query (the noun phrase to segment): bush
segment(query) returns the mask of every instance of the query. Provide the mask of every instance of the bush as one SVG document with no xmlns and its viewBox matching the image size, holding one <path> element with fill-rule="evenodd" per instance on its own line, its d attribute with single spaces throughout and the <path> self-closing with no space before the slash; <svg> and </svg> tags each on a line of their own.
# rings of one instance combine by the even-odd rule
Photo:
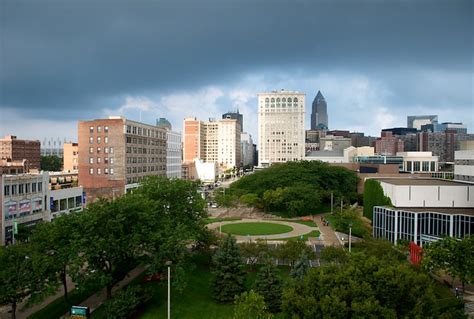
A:
<svg viewBox="0 0 474 319">
<path fill-rule="evenodd" d="M 364 216 L 373 221 L 373 206 L 383 206 L 385 205 L 392 206 L 390 198 L 386 197 L 381 186 L 379 181 L 373 179 L 369 179 L 365 181 L 364 188 L 364 194 L 363 198 L 364 208 Z"/>
<path fill-rule="evenodd" d="M 107 319 L 118 319 L 127 318 L 140 306 L 151 300 L 152 294 L 150 290 L 137 285 L 132 285 L 134 286 L 129 286 L 124 289 L 120 291 L 111 299 L 104 304 Z"/>
</svg>

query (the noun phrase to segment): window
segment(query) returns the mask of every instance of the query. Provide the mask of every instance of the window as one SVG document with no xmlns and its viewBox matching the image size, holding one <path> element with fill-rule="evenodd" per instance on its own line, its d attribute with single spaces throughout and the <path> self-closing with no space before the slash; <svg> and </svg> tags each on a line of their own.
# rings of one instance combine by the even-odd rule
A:
<svg viewBox="0 0 474 319">
<path fill-rule="evenodd" d="M 108 141 L 108 136 L 105 136 L 104 139 L 104 143 L 106 143 L 107 145 Z"/>
<path fill-rule="evenodd" d="M 112 168 L 111 167 L 109 173 L 110 171 L 110 175 L 113 175 L 114 173 L 114 169 Z"/>
<path fill-rule="evenodd" d="M 100 133 L 101 133 L 101 126 L 98 126 L 97 128 L 97 132 Z"/>
<path fill-rule="evenodd" d="M 104 163 L 107 164 L 108 164 L 108 157 L 104 157 Z"/>
<path fill-rule="evenodd" d="M 97 149 L 97 154 L 100 154 L 101 153 L 101 149 L 99 146 Z"/>
<path fill-rule="evenodd" d="M 24 192 L 24 184 L 19 184 L 19 194 L 23 194 Z"/>
<path fill-rule="evenodd" d="M 107 155 L 109 153 L 109 149 L 110 148 L 106 147 L 105 146 L 104 151 Z"/>
<path fill-rule="evenodd" d="M 89 152 L 91 155 L 94 151 L 94 148 L 92 147 L 89 148 Z"/>
<path fill-rule="evenodd" d="M 89 139 L 89 143 L 92 144 L 93 144 L 93 139 L 94 141 L 93 137 L 90 137 Z"/>
<path fill-rule="evenodd" d="M 97 137 L 97 144 L 100 144 L 101 142 L 101 137 Z"/>
<path fill-rule="evenodd" d="M 97 168 L 97 174 L 100 175 L 101 173 L 101 169 L 99 168 Z"/>
<path fill-rule="evenodd" d="M 91 168 L 89 170 L 90 175 L 93 175 L 94 174 L 94 170 L 95 169 Z"/>
<path fill-rule="evenodd" d="M 17 193 L 17 185 L 11 185 L 11 193 L 12 195 L 16 195 Z"/>
<path fill-rule="evenodd" d="M 32 183 L 32 191 L 34 194 L 37 190 L 37 186 L 36 183 Z"/>
<path fill-rule="evenodd" d="M 110 164 L 114 164 L 114 158 L 112 157 L 108 159 L 110 159 Z"/>
<path fill-rule="evenodd" d="M 298 101 L 299 100 L 295 97 L 293 100 L 294 103 L 297 103 Z"/>
<path fill-rule="evenodd" d="M 10 185 L 5 185 L 4 188 L 4 195 L 6 196 L 10 195 Z"/>
<path fill-rule="evenodd" d="M 31 185 L 32 184 L 28 183 L 24 185 L 26 186 L 25 191 L 26 193 L 30 193 L 30 189 Z"/>
<path fill-rule="evenodd" d="M 108 168 L 104 168 L 104 174 L 106 174 L 107 176 L 108 172 Z"/>
<path fill-rule="evenodd" d="M 113 147 L 110 147 L 110 153 L 114 154 L 113 153 Z"/>
<path fill-rule="evenodd" d="M 99 157 L 97 157 L 97 164 L 100 164 L 101 162 L 101 158 Z"/>
<path fill-rule="evenodd" d="M 91 125 L 89 129 L 90 133 L 93 133 L 94 131 L 94 127 L 92 126 Z"/>
<path fill-rule="evenodd" d="M 89 160 L 89 164 L 93 164 L 94 162 L 94 161 L 93 157 L 90 157 Z"/>
<path fill-rule="evenodd" d="M 42 182 L 38 182 L 37 186 L 38 184 L 38 192 L 42 192 Z"/>
<path fill-rule="evenodd" d="M 109 129 L 109 127 L 108 126 L 104 126 L 104 132 L 107 133 L 108 133 Z"/>
</svg>

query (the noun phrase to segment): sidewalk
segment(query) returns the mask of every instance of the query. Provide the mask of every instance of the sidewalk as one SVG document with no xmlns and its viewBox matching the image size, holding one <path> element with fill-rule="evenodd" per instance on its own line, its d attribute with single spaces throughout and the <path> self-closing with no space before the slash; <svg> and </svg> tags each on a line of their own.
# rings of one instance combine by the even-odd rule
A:
<svg viewBox="0 0 474 319">
<path fill-rule="evenodd" d="M 341 247 L 342 245 L 340 241 L 337 237 L 334 230 L 329 226 L 325 226 L 322 221 L 321 218 L 322 216 L 323 220 L 326 214 L 322 214 L 314 217 L 314 220 L 318 227 L 321 234 L 321 237 L 325 246 L 330 246 Z"/>
<path fill-rule="evenodd" d="M 17 310 L 16 319 L 25 319 L 29 316 L 42 309 L 55 300 L 63 297 L 64 292 L 62 286 L 55 294 L 48 297 L 40 303 L 36 304 L 31 307 L 27 308 L 23 311 L 21 310 L 24 304 L 18 306 Z M 82 306 L 86 306 L 90 308 L 91 312 L 98 308 L 106 299 L 106 290 L 104 287 L 100 292 L 94 294 L 84 301 L 78 305 Z M 146 267 L 142 266 L 143 267 L 138 267 L 129 272 L 124 279 L 113 287 L 112 292 L 113 293 L 130 283 L 134 279 L 146 270 Z M 11 318 L 11 313 L 7 313 L 10 309 L 10 307 L 3 307 L 0 311 L 0 319 L 7 319 Z M 74 290 L 75 285 L 68 276 L 68 289 L 70 292 Z M 62 316 L 65 317 L 69 315 L 69 313 L 66 313 Z"/>
</svg>

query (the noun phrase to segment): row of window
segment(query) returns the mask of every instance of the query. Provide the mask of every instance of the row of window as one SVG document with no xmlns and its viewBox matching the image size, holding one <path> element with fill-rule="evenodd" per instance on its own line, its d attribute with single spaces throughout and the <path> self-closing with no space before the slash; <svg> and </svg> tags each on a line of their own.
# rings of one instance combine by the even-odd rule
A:
<svg viewBox="0 0 474 319">
<path fill-rule="evenodd" d="M 142 136 L 151 137 L 155 138 L 166 139 L 166 133 L 158 130 L 149 129 L 128 125 L 126 127 L 126 133 L 131 134 Z"/>
<path fill-rule="evenodd" d="M 410 172 L 411 171 L 417 172 L 421 171 L 426 172 L 432 171 L 436 171 L 436 162 L 434 161 L 407 161 L 406 164 L 406 170 Z M 421 170 L 420 168 L 421 165 Z"/>
<path fill-rule="evenodd" d="M 97 133 L 101 133 L 102 131 L 102 127 L 100 126 L 98 126 L 96 127 Z M 89 128 L 89 132 L 92 133 L 94 133 L 94 126 L 90 126 Z M 104 132 L 107 133 L 109 132 L 109 128 L 108 126 L 104 126 Z"/>
<path fill-rule="evenodd" d="M 138 147 L 131 147 L 127 146 L 126 149 L 126 153 L 129 154 L 161 154 L 166 154 L 166 150 L 164 149 L 158 149 L 152 148 L 150 149 Z"/>
<path fill-rule="evenodd" d="M 158 163 L 165 162 L 166 160 L 166 158 L 146 157 L 127 157 L 126 162 L 128 164 L 133 164 L 152 163 Z"/>
<path fill-rule="evenodd" d="M 103 152 L 107 154 L 109 153 L 113 154 L 114 152 L 114 148 L 112 147 L 105 147 L 103 150 L 105 151 Z M 101 147 L 97 147 L 96 150 L 97 154 L 100 154 L 102 151 L 102 149 Z M 94 152 L 94 147 L 89 147 L 89 154 L 93 154 Z"/>
<path fill-rule="evenodd" d="M 106 164 L 114 164 L 114 158 L 112 157 L 104 157 L 103 159 L 103 163 Z M 102 160 L 101 156 L 96 158 L 96 163 L 99 164 L 101 164 Z M 90 157 L 89 160 L 89 164 L 94 164 L 94 157 Z"/>
<path fill-rule="evenodd" d="M 298 102 L 298 98 L 296 97 L 295 97 L 292 99 L 291 97 L 287 98 L 284 97 L 280 99 L 281 98 L 271 98 L 271 99 L 267 97 L 266 99 L 265 97 L 265 101 L 266 103 L 273 102 L 271 103 L 278 102 Z"/>
<path fill-rule="evenodd" d="M 126 143 L 131 144 L 140 144 L 144 145 L 161 146 L 165 147 L 166 145 L 166 140 L 149 138 L 139 138 L 141 137 L 135 138 L 136 137 L 127 136 L 126 139 Z"/>
<path fill-rule="evenodd" d="M 131 174 L 142 173 L 158 171 L 162 170 L 166 170 L 165 166 L 163 165 L 159 165 L 161 166 L 149 166 L 127 167 L 127 174 Z"/>
<path fill-rule="evenodd" d="M 467 165 L 474 166 L 474 160 L 463 159 L 463 160 L 458 159 L 456 160 L 455 161 L 455 165 Z"/>
<path fill-rule="evenodd" d="M 42 182 L 35 182 L 31 183 L 25 183 L 8 185 L 4 185 L 4 196 L 17 195 L 28 194 L 33 193 L 42 192 Z"/>
<path fill-rule="evenodd" d="M 109 141 L 108 136 L 105 136 L 104 139 L 104 143 L 108 144 Z M 92 144 L 94 143 L 94 137 L 89 137 L 89 143 Z M 101 144 L 101 140 L 102 140 L 100 136 L 98 136 L 97 139 L 97 144 Z"/>
<path fill-rule="evenodd" d="M 65 211 L 66 210 L 75 208 L 82 207 L 82 196 L 74 196 L 76 197 L 71 197 L 58 200 L 54 200 L 51 204 L 51 212 Z"/>
<path fill-rule="evenodd" d="M 104 167 L 103 172 L 106 176 L 107 174 L 112 175 L 114 174 L 114 169 L 112 168 L 105 168 Z M 102 173 L 102 169 L 101 168 L 97 168 L 96 170 L 96 174 L 99 175 L 103 174 Z M 89 171 L 90 175 L 94 175 L 95 168 L 90 168 Z"/>
</svg>

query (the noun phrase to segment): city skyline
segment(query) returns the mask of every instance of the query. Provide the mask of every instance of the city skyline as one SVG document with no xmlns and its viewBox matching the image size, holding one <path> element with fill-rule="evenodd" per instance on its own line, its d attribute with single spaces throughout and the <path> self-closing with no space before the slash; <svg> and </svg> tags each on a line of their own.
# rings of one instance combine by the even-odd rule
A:
<svg viewBox="0 0 474 319">
<path fill-rule="evenodd" d="M 0 6 L 3 16 L 0 30 L 1 56 L 0 136 L 11 134 L 24 139 L 42 139 L 56 136 L 77 142 L 77 121 L 103 118 L 109 115 L 123 115 L 132 120 L 153 124 L 156 118 L 167 117 L 177 131 L 182 131 L 182 120 L 189 115 L 204 119 L 211 117 L 218 118 L 229 110 L 238 108 L 244 117 L 244 131 L 251 133 L 257 144 L 257 93 L 283 88 L 303 92 L 312 97 L 320 90 L 326 98 L 331 129 L 346 129 L 378 136 L 382 128 L 406 125 L 406 115 L 438 114 L 440 121 L 463 121 L 471 132 L 474 122 L 473 107 L 472 26 L 472 1 L 397 2 L 341 1 L 336 4 L 324 1 L 275 2 L 270 8 L 265 1 L 251 2 L 243 1 L 205 2 L 198 5 L 186 2 L 120 2 L 113 5 L 107 2 L 62 4 L 48 1 L 40 3 L 3 1 Z M 309 99 L 306 105 L 305 129 L 309 129 L 311 107 Z"/>
</svg>

